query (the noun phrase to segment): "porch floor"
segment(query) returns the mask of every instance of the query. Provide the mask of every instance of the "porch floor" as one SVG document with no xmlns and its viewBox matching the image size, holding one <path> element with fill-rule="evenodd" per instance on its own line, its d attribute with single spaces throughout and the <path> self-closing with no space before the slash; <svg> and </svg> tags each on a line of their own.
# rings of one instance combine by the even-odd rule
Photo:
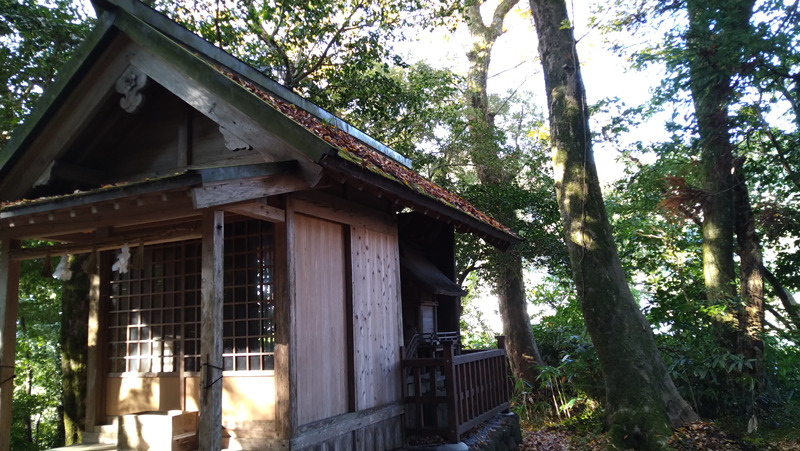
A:
<svg viewBox="0 0 800 451">
<path fill-rule="evenodd" d="M 56 448 L 51 449 L 51 451 L 99 451 L 116 450 L 116 444 L 78 444 L 69 446 Z"/>
</svg>

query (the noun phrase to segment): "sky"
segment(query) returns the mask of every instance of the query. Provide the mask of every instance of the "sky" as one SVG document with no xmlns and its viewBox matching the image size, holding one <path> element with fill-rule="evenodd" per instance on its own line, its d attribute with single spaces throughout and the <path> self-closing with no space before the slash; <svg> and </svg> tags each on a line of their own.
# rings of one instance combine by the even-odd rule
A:
<svg viewBox="0 0 800 451">
<path fill-rule="evenodd" d="M 574 24 L 578 55 L 589 105 L 608 97 L 618 97 L 629 107 L 641 104 L 649 100 L 656 83 L 662 78 L 655 68 L 643 73 L 629 69 L 626 61 L 609 50 L 599 29 L 587 29 L 591 5 L 594 1 L 579 0 L 567 4 Z M 488 86 L 489 93 L 504 95 L 510 90 L 516 90 L 521 95 L 532 95 L 545 115 L 546 103 L 543 77 L 538 55 L 538 42 L 526 1 L 522 0 L 508 15 L 504 24 L 505 32 L 498 40 L 493 49 Z M 441 30 L 420 35 L 418 40 L 397 46 L 411 62 L 423 60 L 437 67 L 446 67 L 460 74 L 466 74 L 468 67 L 466 55 L 470 41 L 466 27 L 462 26 L 453 33 Z M 594 147 L 595 160 L 602 185 L 607 185 L 622 177 L 623 164 L 616 161 L 619 154 L 617 149 L 595 142 Z M 482 311 L 483 318 L 496 334 L 502 332 L 502 324 L 497 309 L 497 299 L 485 288 L 476 295 L 475 305 Z M 667 134 L 663 127 L 663 118 L 657 116 L 620 141 L 622 145 L 639 140 L 645 142 L 667 139 Z M 530 288 L 539 282 L 545 274 L 530 270 L 526 276 L 526 287 Z M 485 18 L 490 18 L 497 1 L 490 0 L 482 11 Z M 594 117 L 591 126 L 595 133 L 609 117 Z M 529 304 L 529 314 L 533 317 L 544 313 L 539 306 Z"/>
<path fill-rule="evenodd" d="M 624 59 L 612 53 L 604 43 L 605 38 L 598 29 L 587 28 L 591 5 L 597 2 L 582 0 L 567 4 L 575 27 L 575 35 L 578 40 L 577 49 L 589 105 L 608 97 L 618 97 L 629 107 L 641 104 L 648 100 L 655 85 L 662 78 L 655 68 L 643 73 L 628 69 L 629 65 Z M 522 0 L 508 15 L 504 24 L 505 33 L 499 38 L 493 49 L 488 86 L 489 92 L 503 96 L 510 90 L 517 90 L 518 95 L 533 95 L 546 115 L 546 105 L 543 78 L 538 56 L 537 39 L 526 1 Z M 399 44 L 396 48 L 412 62 L 422 60 L 437 67 L 447 67 L 459 74 L 466 74 L 468 66 L 466 55 L 470 40 L 466 26 L 461 25 L 454 33 L 442 30 L 420 34 L 418 40 Z M 622 176 L 622 165 L 616 162 L 618 150 L 599 144 L 594 144 L 595 159 L 603 186 Z M 635 140 L 654 141 L 666 138 L 662 120 L 654 119 L 622 141 L 623 145 Z M 485 18 L 489 18 L 497 2 L 490 0 L 482 10 Z M 598 131 L 602 121 L 608 118 L 596 117 L 591 125 L 594 132 Z"/>
</svg>

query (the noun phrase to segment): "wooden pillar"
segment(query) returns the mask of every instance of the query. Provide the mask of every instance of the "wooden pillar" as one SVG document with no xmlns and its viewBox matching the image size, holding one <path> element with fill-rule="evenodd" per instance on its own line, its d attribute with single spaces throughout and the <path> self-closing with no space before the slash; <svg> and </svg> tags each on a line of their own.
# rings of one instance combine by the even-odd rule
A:
<svg viewBox="0 0 800 451">
<path fill-rule="evenodd" d="M 276 344 L 274 354 L 275 358 L 276 426 L 279 438 L 286 440 L 293 438 L 297 425 L 297 397 L 295 380 L 296 364 L 290 349 L 291 338 L 296 332 L 294 320 L 295 279 L 294 256 L 293 250 L 295 246 L 295 223 L 293 202 L 291 196 L 287 194 L 285 209 L 285 222 L 275 224 L 276 292 L 275 306 L 276 312 Z"/>
<path fill-rule="evenodd" d="M 203 215 L 202 232 L 201 309 L 201 341 L 200 346 L 202 362 L 199 425 L 199 450 L 217 451 L 221 449 L 222 421 L 222 369 L 223 283 L 224 239 L 224 215 L 222 211 L 206 210 Z"/>
<path fill-rule="evenodd" d="M 458 443 L 460 437 L 458 431 L 459 421 L 456 404 L 456 382 L 455 380 L 454 349 L 452 341 L 445 341 L 443 344 L 443 358 L 442 358 L 444 378 L 444 382 L 446 394 L 447 418 L 447 429 L 445 437 L 449 443 Z"/>
<path fill-rule="evenodd" d="M 110 266 L 110 254 L 106 252 L 92 251 L 97 253 L 97 267 L 88 269 L 90 280 L 89 311 L 88 323 L 87 372 L 87 387 L 85 405 L 86 416 L 85 421 L 85 427 L 87 431 L 91 431 L 102 422 L 101 418 L 104 413 L 104 405 L 103 407 L 105 389 L 103 379 L 105 375 L 103 347 L 105 335 L 101 331 L 105 330 L 104 317 L 101 307 L 102 299 L 107 299 L 104 287 L 108 287 L 109 281 L 108 273 Z M 104 228 L 97 231 L 96 238 L 106 238 L 109 234 L 108 228 Z"/>
<path fill-rule="evenodd" d="M 10 258 L 10 250 L 19 247 L 19 242 L 2 237 L 0 241 L 0 297 L 0 348 L 0 451 L 8 451 L 10 447 L 11 411 L 14 385 L 13 380 L 15 360 L 16 334 L 16 325 L 18 309 L 19 262 Z"/>
</svg>

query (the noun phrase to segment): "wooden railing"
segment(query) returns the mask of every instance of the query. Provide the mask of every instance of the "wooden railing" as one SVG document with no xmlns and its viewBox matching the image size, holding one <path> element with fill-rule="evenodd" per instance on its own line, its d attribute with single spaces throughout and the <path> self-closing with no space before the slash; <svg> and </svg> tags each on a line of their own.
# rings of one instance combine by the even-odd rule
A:
<svg viewBox="0 0 800 451">
<path fill-rule="evenodd" d="M 410 359 L 403 361 L 405 379 L 404 390 L 406 405 L 406 425 L 408 434 L 422 436 L 438 435 L 453 443 L 458 442 L 460 435 L 495 415 L 508 409 L 511 390 L 508 377 L 506 355 L 502 340 L 498 340 L 499 349 L 470 352 L 455 356 L 454 342 L 443 342 L 442 356 L 432 358 Z"/>
</svg>

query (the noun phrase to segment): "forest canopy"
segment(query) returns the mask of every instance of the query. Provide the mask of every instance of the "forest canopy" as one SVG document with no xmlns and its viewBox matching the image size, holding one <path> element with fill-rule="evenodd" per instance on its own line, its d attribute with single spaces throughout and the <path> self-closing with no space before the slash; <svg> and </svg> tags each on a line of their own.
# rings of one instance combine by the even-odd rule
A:
<svg viewBox="0 0 800 451">
<path fill-rule="evenodd" d="M 800 387 L 800 270 L 800 13 L 797 2 L 741 0 L 597 1 L 584 10 L 560 0 L 511 1 L 305 0 L 154 1 L 153 8 L 413 160 L 416 171 L 465 198 L 518 233 L 523 243 L 504 253 L 469 235 L 457 237 L 457 282 L 473 294 L 462 299 L 462 342 L 471 347 L 487 346 L 500 333 L 509 337 L 509 354 L 516 389 L 512 407 L 532 429 L 556 423 L 575 432 L 575 437 L 602 435 L 614 445 L 647 449 L 666 447 L 670 431 L 695 421 L 716 421 L 742 449 L 755 449 L 800 439 L 790 427 L 800 419 L 797 391 Z M 64 288 L 50 276 L 57 259 L 29 260 L 22 266 L 16 364 L 12 449 L 44 449 L 70 442 L 64 429 L 63 336 Z M 5 146 L 95 22 L 83 4 L 69 0 L 0 0 L 0 75 L 5 89 L 0 97 L 0 145 Z M 682 406 L 676 413 L 660 405 L 660 415 L 644 422 L 630 399 L 659 406 L 659 396 Z M 630 392 L 636 364 L 664 383 L 650 392 Z M 629 96 L 602 66 L 612 66 L 620 78 L 651 86 L 647 98 Z M 493 330 L 490 319 L 499 310 L 503 330 Z M 646 431 L 638 440 L 628 429 L 641 424 Z M 618 360 L 622 348 L 632 361 Z"/>
</svg>

